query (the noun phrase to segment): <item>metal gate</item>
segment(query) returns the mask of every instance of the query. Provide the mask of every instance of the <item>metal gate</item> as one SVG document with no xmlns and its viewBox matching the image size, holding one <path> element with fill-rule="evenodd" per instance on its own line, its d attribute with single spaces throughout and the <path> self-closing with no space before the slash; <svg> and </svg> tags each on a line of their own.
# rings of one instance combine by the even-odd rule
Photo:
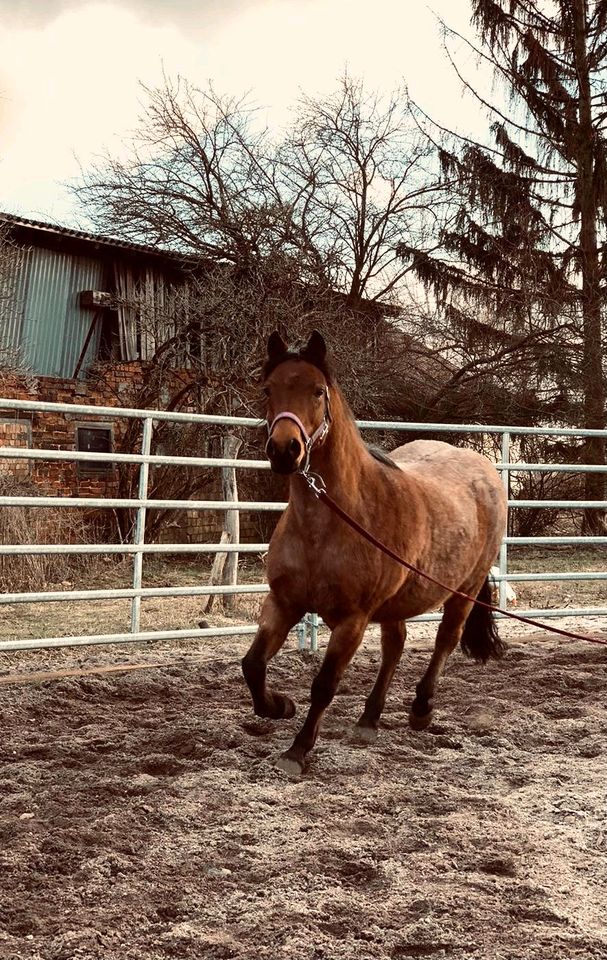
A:
<svg viewBox="0 0 607 960">
<path fill-rule="evenodd" d="M 283 511 L 284 502 L 201 500 L 160 500 L 148 498 L 149 468 L 151 464 L 255 470 L 269 470 L 267 461 L 150 455 L 154 421 L 259 429 L 260 422 L 252 418 L 200 415 L 149 410 L 0 399 L 0 411 L 66 414 L 92 418 L 96 421 L 140 420 L 142 424 L 141 452 L 124 454 L 10 447 L 0 447 L 0 458 L 33 460 L 126 463 L 139 464 L 138 497 L 130 499 L 52 496 L 0 496 L 0 506 L 106 509 L 129 508 L 136 510 L 132 542 L 97 544 L 2 544 L 0 550 L 2 555 L 80 554 L 133 555 L 132 587 L 127 589 L 71 590 L 0 594 L 1 604 L 131 599 L 130 632 L 123 633 L 1 640 L 0 651 L 94 644 L 253 634 L 257 627 L 245 623 L 232 626 L 156 631 L 140 631 L 141 600 L 152 598 L 220 594 L 262 594 L 269 589 L 263 582 L 233 586 L 143 587 L 143 559 L 145 555 L 231 552 L 261 554 L 269 548 L 267 543 L 220 544 L 216 543 L 145 543 L 146 511 L 160 509 L 216 511 Z M 358 421 L 360 429 L 422 433 L 453 433 L 495 435 L 501 438 L 501 456 L 496 465 L 508 490 L 508 477 L 519 471 L 581 472 L 606 471 L 604 466 L 579 464 L 515 462 L 510 453 L 518 435 L 585 437 L 596 433 L 606 437 L 607 432 L 552 428 L 532 428 L 478 425 L 428 424 L 378 421 Z M 508 569 L 508 549 L 510 545 L 574 545 L 607 544 L 607 536 L 552 536 L 522 537 L 506 536 L 500 549 L 499 573 L 494 577 L 499 584 L 500 606 L 507 605 L 506 584 L 518 581 L 606 580 L 607 572 L 511 573 Z M 509 500 L 509 511 L 520 508 L 607 509 L 607 501 L 555 500 Z M 517 612 L 534 617 L 607 616 L 606 607 L 533 609 Z M 312 648 L 316 648 L 318 619 L 312 614 L 297 629 L 299 646 L 303 646 L 308 632 Z M 428 614 L 418 620 L 439 619 L 439 614 Z"/>
</svg>

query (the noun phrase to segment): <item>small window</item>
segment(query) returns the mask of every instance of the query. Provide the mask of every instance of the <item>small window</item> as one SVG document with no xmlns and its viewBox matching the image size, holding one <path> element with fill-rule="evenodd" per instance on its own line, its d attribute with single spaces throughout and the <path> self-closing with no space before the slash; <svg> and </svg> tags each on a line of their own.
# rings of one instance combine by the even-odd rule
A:
<svg viewBox="0 0 607 960">
<path fill-rule="evenodd" d="M 118 315 L 116 311 L 107 309 L 102 311 L 98 359 L 102 362 L 118 362 L 122 359 L 121 354 Z"/>
<path fill-rule="evenodd" d="M 76 450 L 91 453 L 111 453 L 113 448 L 112 428 L 105 426 L 87 426 L 76 427 Z M 78 473 L 80 477 L 99 477 L 113 475 L 114 464 L 110 461 L 78 461 Z"/>
</svg>

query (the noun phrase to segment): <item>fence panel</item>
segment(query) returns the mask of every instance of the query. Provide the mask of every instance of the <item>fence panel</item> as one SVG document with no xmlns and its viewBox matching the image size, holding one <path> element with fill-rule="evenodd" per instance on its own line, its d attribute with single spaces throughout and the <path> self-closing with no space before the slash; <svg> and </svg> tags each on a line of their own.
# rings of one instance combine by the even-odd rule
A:
<svg viewBox="0 0 607 960">
<path fill-rule="evenodd" d="M 0 459 L 14 460 L 130 463 L 139 465 L 138 497 L 134 498 L 90 497 L 0 496 L 0 506 L 114 509 L 124 507 L 136 510 L 132 543 L 84 544 L 1 544 L 0 555 L 15 556 L 65 554 L 99 554 L 133 556 L 132 588 L 0 593 L 0 604 L 131 599 L 130 631 L 122 633 L 0 641 L 0 651 L 91 644 L 231 636 L 252 633 L 257 629 L 249 623 L 232 626 L 175 630 L 141 631 L 141 600 L 157 597 L 206 596 L 213 594 L 263 594 L 269 589 L 265 583 L 240 584 L 233 587 L 201 586 L 143 588 L 143 558 L 147 555 L 231 552 L 263 554 L 268 548 L 268 543 L 237 544 L 197 543 L 145 543 L 145 522 L 148 509 L 226 511 L 228 504 L 220 500 L 155 500 L 148 497 L 149 466 L 168 465 L 207 468 L 233 467 L 242 470 L 268 470 L 269 464 L 262 460 L 152 455 L 151 450 L 154 421 L 230 427 L 259 428 L 261 422 L 248 417 L 226 417 L 147 410 L 0 399 L 0 411 L 29 412 L 92 416 L 97 420 L 139 419 L 144 423 L 140 453 L 89 453 L 80 451 L 15 447 L 0 447 Z M 511 461 L 513 437 L 530 435 L 581 438 L 607 432 L 556 428 L 531 428 L 473 424 L 464 425 L 407 423 L 384 421 L 358 421 L 361 429 L 421 433 L 453 433 L 494 435 L 500 439 L 501 457 L 496 466 L 501 472 L 507 493 L 512 472 L 606 472 L 607 468 L 598 465 L 533 463 Z M 508 607 L 507 588 L 509 582 L 607 580 L 607 572 L 510 573 L 508 547 L 514 545 L 607 545 L 607 536 L 557 536 L 515 537 L 507 535 L 502 542 L 495 579 L 498 585 L 500 606 Z M 508 499 L 509 511 L 516 509 L 607 509 L 607 501 Z M 573 608 L 527 609 L 518 612 L 535 617 L 606 616 L 607 607 Z M 296 629 L 298 645 L 317 648 L 319 619 L 310 613 Z M 283 502 L 243 501 L 229 503 L 229 510 L 280 511 L 287 505 Z M 440 614 L 432 613 L 416 619 L 423 621 L 440 619 Z"/>
</svg>

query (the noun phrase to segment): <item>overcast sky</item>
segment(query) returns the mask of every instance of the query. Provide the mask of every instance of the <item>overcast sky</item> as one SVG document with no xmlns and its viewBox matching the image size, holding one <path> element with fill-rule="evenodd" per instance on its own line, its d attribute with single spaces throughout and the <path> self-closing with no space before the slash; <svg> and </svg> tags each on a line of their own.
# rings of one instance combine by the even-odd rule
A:
<svg viewBox="0 0 607 960">
<path fill-rule="evenodd" d="M 119 154 L 122 141 L 135 126 L 142 97 L 139 81 L 152 86 L 160 82 L 163 70 L 169 75 L 180 74 L 199 86 L 211 79 L 218 92 L 242 94 L 249 90 L 255 103 L 268 108 L 268 121 L 278 126 L 286 121 L 289 106 L 301 90 L 314 95 L 332 90 L 345 67 L 352 76 L 364 78 L 370 88 L 388 91 L 405 81 L 415 99 L 440 120 L 467 128 L 479 123 L 477 106 L 463 102 L 458 83 L 443 58 L 435 12 L 456 28 L 466 32 L 470 13 L 470 0 L 431 0 L 431 8 L 422 0 L 157 0 L 0 0 L 0 209 L 58 223 L 74 224 L 78 215 L 64 185 L 95 155 L 107 149 Z"/>
</svg>

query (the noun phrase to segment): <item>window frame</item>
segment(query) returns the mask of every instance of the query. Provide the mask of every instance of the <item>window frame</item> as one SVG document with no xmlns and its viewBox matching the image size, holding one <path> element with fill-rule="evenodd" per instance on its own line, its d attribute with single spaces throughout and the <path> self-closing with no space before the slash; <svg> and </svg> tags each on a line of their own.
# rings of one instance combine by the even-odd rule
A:
<svg viewBox="0 0 607 960">
<path fill-rule="evenodd" d="M 77 474 L 79 479 L 105 479 L 114 477 L 116 464 L 110 461 L 77 461 Z M 87 452 L 80 447 L 79 434 L 80 430 L 99 430 L 109 434 L 109 450 L 104 452 L 114 453 L 114 424 L 106 422 L 88 421 L 79 421 L 74 424 L 74 448 L 76 452 Z"/>
</svg>

